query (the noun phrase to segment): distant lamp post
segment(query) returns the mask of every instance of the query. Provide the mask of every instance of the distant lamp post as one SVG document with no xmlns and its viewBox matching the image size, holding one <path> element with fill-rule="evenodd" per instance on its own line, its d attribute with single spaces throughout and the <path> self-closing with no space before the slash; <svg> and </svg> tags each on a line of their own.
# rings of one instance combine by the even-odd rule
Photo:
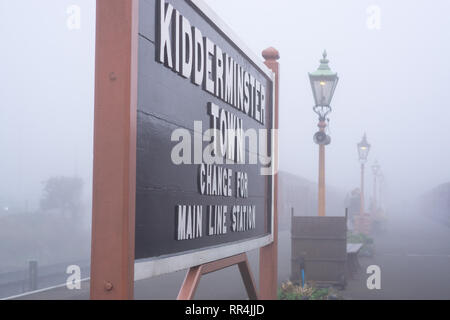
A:
<svg viewBox="0 0 450 320">
<path fill-rule="evenodd" d="M 383 210 L 383 187 L 385 180 L 385 178 L 383 172 L 380 172 L 380 173 L 377 178 L 378 186 L 378 207 L 381 209 L 379 210 Z"/>
<path fill-rule="evenodd" d="M 377 160 L 372 166 L 372 170 L 374 182 L 373 191 L 373 201 L 375 213 L 378 209 L 377 198 L 377 180 L 380 175 L 380 166 Z"/>
<path fill-rule="evenodd" d="M 361 142 L 357 144 L 357 148 L 359 157 L 359 160 L 361 164 L 361 179 L 360 208 L 360 214 L 364 214 L 365 209 L 364 200 L 364 169 L 371 146 L 367 141 L 367 138 L 365 133 L 364 135 Z"/>
<path fill-rule="evenodd" d="M 314 142 L 319 145 L 319 180 L 318 213 L 319 216 L 325 216 L 325 145 L 331 144 L 331 138 L 325 132 L 327 116 L 331 111 L 331 101 L 339 79 L 336 73 L 332 71 L 328 65 L 329 62 L 326 51 L 323 52 L 323 57 L 317 70 L 309 74 L 315 104 L 313 110 L 319 117 L 319 130 L 314 136 Z"/>
</svg>

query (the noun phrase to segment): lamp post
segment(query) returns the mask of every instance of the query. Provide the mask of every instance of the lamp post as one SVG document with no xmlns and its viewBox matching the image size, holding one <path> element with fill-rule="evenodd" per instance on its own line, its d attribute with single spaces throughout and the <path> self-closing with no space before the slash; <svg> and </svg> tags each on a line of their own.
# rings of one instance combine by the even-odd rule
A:
<svg viewBox="0 0 450 320">
<path fill-rule="evenodd" d="M 361 166 L 361 182 L 360 203 L 360 215 L 364 214 L 365 209 L 364 202 L 364 169 L 371 146 L 367 141 L 367 138 L 365 133 L 362 139 L 362 140 L 362 141 L 357 144 L 357 148 L 359 157 L 359 159 Z"/>
<path fill-rule="evenodd" d="M 378 199 L 379 207 L 382 211 L 383 209 L 383 200 L 384 202 L 383 195 L 383 189 L 384 181 L 384 176 L 383 172 L 380 172 L 378 176 Z"/>
<path fill-rule="evenodd" d="M 373 189 L 373 199 L 375 213 L 378 209 L 377 200 L 377 178 L 379 177 L 380 173 L 380 166 L 377 160 L 372 166 L 372 170 L 374 182 Z"/>
<path fill-rule="evenodd" d="M 325 145 L 331 144 L 331 137 L 324 132 L 327 126 L 327 116 L 331 111 L 331 101 L 339 79 L 336 73 L 332 71 L 328 65 L 329 62 L 326 51 L 323 52 L 323 57 L 317 70 L 309 74 L 315 104 L 312 110 L 319 116 L 319 124 L 318 122 L 319 131 L 314 136 L 314 142 L 319 145 L 319 177 L 318 210 L 318 216 L 325 216 Z"/>
</svg>

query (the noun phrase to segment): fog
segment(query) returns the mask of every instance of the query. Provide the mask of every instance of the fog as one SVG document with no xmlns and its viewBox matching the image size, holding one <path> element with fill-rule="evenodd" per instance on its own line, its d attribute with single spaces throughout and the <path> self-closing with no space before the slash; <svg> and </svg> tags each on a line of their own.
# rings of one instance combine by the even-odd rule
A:
<svg viewBox="0 0 450 320">
<path fill-rule="evenodd" d="M 84 267 L 89 263 L 92 179 L 94 69 L 95 35 L 95 1 L 76 1 L 82 8 L 81 28 L 74 30 L 68 29 L 68 15 L 67 10 L 74 1 L 15 1 L 1 0 L 0 5 L 0 31 L 1 45 L 0 56 L 2 75 L 0 82 L 0 239 L 0 275 L 0 297 L 11 296 L 31 289 L 26 278 L 29 260 L 37 260 L 39 267 L 39 288 L 64 283 L 66 266 L 75 263 Z M 54 273 L 55 269 L 63 275 L 52 280 L 45 279 L 46 273 Z"/>
<path fill-rule="evenodd" d="M 333 192 L 326 209 L 334 215 L 344 211 L 345 195 L 360 186 L 360 167 L 356 146 L 365 132 L 371 147 L 365 175 L 366 208 L 372 194 L 373 177 L 370 167 L 378 160 L 385 179 L 383 190 L 384 205 L 389 214 L 401 216 L 430 208 L 423 205 L 438 186 L 450 182 L 450 110 L 448 106 L 450 99 L 450 45 L 448 41 L 450 1 L 397 1 L 381 0 L 373 1 L 215 0 L 204 0 L 259 57 L 263 49 L 273 45 L 280 53 L 281 77 L 279 155 L 281 171 L 309 181 L 314 198 L 318 172 L 318 146 L 311 140 L 317 129 L 317 115 L 312 111 L 313 99 L 308 73 L 317 69 L 323 50 L 327 50 L 331 69 L 337 72 L 340 78 L 332 102 L 329 129 L 332 141 L 326 148 L 326 184 Z M 48 264 L 89 259 L 89 241 L 91 216 L 95 35 L 95 0 L 15 0 L 0 0 L 1 77 L 0 84 L 0 218 L 41 214 L 56 223 L 35 236 L 57 230 L 68 239 L 64 245 L 52 238 L 55 250 L 23 249 L 23 254 L 11 254 L 19 245 L 3 232 L 3 248 L 0 252 L 0 273 L 23 269 L 27 261 L 36 257 Z M 82 179 L 74 216 L 62 221 L 52 219 L 55 209 L 45 208 L 45 186 L 50 178 Z M 34 226 L 26 220 L 7 220 L 12 226 L 30 224 L 22 229 L 23 246 L 37 240 L 29 233 Z M 74 4 L 81 7 L 79 28 L 71 26 L 69 7 Z M 369 9 L 373 4 L 380 10 L 379 28 L 368 25 L 373 13 Z M 441 216 L 446 209 L 448 193 L 436 213 Z M 314 215 L 317 207 L 309 206 L 305 215 Z M 77 238 L 86 240 L 76 251 Z M 68 229 L 77 234 L 72 238 L 66 235 Z"/>
<path fill-rule="evenodd" d="M 450 6 L 446 1 L 427 2 L 423 1 L 277 1 L 276 5 L 271 1 L 208 0 L 209 5 L 230 25 L 253 51 L 258 53 L 266 47 L 273 46 L 279 50 L 281 57 L 280 168 L 317 182 L 318 162 L 318 148 L 312 141 L 312 136 L 317 130 L 317 117 L 312 111 L 313 99 L 307 73 L 317 69 L 323 49 L 327 50 L 331 69 L 337 72 L 340 78 L 332 103 L 333 111 L 329 116 L 332 142 L 326 149 L 326 183 L 349 191 L 359 184 L 359 166 L 356 146 L 365 131 L 372 148 L 369 155 L 369 166 L 378 158 L 389 187 L 391 197 L 409 198 L 414 197 L 437 185 L 450 180 L 450 128 L 447 123 L 450 113 L 450 109 L 446 107 L 449 101 L 450 61 L 446 58 L 450 52 L 450 46 L 445 40 L 445 34 L 450 28 L 450 22 L 447 18 Z M 380 29 L 369 29 L 367 22 L 372 15 L 367 10 L 372 4 L 380 8 Z M 365 180 L 371 183 L 371 174 L 369 169 Z M 252 12 L 250 16 L 238 12 Z"/>
</svg>

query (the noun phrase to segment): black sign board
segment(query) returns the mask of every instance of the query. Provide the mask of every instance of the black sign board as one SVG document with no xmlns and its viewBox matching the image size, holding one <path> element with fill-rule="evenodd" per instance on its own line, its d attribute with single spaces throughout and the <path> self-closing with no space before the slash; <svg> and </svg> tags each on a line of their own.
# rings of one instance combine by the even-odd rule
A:
<svg viewBox="0 0 450 320">
<path fill-rule="evenodd" d="M 273 109 L 273 81 L 271 72 L 245 49 L 202 2 L 181 0 L 140 0 L 139 33 L 137 138 L 135 258 L 155 261 L 170 257 L 185 259 L 186 263 L 177 263 L 178 269 L 247 251 L 271 242 L 273 203 L 272 147 Z M 177 267 L 167 265 L 163 272 L 174 271 Z M 197 258 L 188 259 L 195 252 Z"/>
</svg>

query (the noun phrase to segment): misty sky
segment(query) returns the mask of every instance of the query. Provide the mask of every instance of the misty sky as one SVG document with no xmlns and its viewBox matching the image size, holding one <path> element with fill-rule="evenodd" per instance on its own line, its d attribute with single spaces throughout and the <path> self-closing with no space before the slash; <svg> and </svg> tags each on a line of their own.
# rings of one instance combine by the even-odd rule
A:
<svg viewBox="0 0 450 320">
<path fill-rule="evenodd" d="M 323 49 L 327 49 L 331 68 L 339 73 L 340 79 L 333 101 L 330 128 L 332 144 L 326 148 L 327 183 L 347 191 L 359 186 L 359 168 L 356 146 L 365 131 L 372 146 L 368 165 L 372 165 L 375 158 L 379 160 L 392 193 L 400 196 L 415 195 L 450 179 L 450 131 L 449 122 L 450 47 L 446 34 L 450 28 L 450 1 L 335 1 L 206 0 L 209 4 L 257 55 L 268 46 L 275 46 L 281 53 L 280 158 L 281 168 L 317 182 L 318 147 L 311 140 L 317 129 L 317 117 L 312 110 L 313 100 L 307 73 L 317 69 Z M 36 203 L 42 188 L 40 182 L 54 175 L 80 175 L 87 181 L 86 188 L 90 193 L 93 117 L 95 32 L 95 0 L 70 1 L 62 0 L 0 0 L 1 69 L 3 74 L 0 80 L 0 206 L 6 205 L 6 199 L 22 202 L 26 199 Z M 67 27 L 67 9 L 72 3 L 81 7 L 81 29 L 71 30 Z M 381 30 L 371 30 L 366 26 L 368 5 L 377 5 L 381 10 Z M 371 191 L 371 176 L 368 172 L 366 189 Z"/>
<path fill-rule="evenodd" d="M 356 146 L 365 131 L 372 146 L 368 165 L 376 159 L 380 162 L 392 194 L 406 189 L 402 196 L 410 192 L 416 194 L 433 186 L 450 180 L 450 129 L 449 122 L 450 46 L 446 38 L 450 25 L 448 17 L 450 6 L 448 1 L 281 1 L 259 0 L 238 1 L 208 0 L 209 5 L 227 22 L 254 51 L 258 53 L 267 46 L 273 46 L 280 50 L 282 71 L 281 78 L 280 158 L 281 168 L 317 181 L 318 160 L 318 147 L 312 143 L 312 136 L 317 130 L 317 117 L 312 111 L 313 99 L 307 74 L 317 68 L 322 51 L 327 48 L 331 68 L 339 73 L 340 79 L 332 104 L 334 110 L 330 116 L 332 144 L 326 148 L 327 183 L 349 189 L 359 184 L 359 173 Z M 377 5 L 381 10 L 381 25 L 379 30 L 370 30 L 366 25 L 369 15 L 366 11 L 370 5 Z M 365 186 L 371 191 L 371 183 Z"/>
<path fill-rule="evenodd" d="M 50 0 L 39 1 L 25 0 L 14 1 L 8 0 L 0 0 L 0 31 L 1 45 L 0 56 L 2 75 L 0 82 L 0 147 L 1 153 L 0 178 L 0 206 L 14 206 L 35 208 L 42 194 L 43 181 L 52 176 L 64 175 L 68 176 L 79 175 L 85 180 L 84 191 L 88 196 L 91 191 L 94 79 L 95 30 L 95 1 L 72 1 Z M 67 28 L 67 9 L 73 2 L 81 6 L 81 28 L 73 31 Z"/>
</svg>

